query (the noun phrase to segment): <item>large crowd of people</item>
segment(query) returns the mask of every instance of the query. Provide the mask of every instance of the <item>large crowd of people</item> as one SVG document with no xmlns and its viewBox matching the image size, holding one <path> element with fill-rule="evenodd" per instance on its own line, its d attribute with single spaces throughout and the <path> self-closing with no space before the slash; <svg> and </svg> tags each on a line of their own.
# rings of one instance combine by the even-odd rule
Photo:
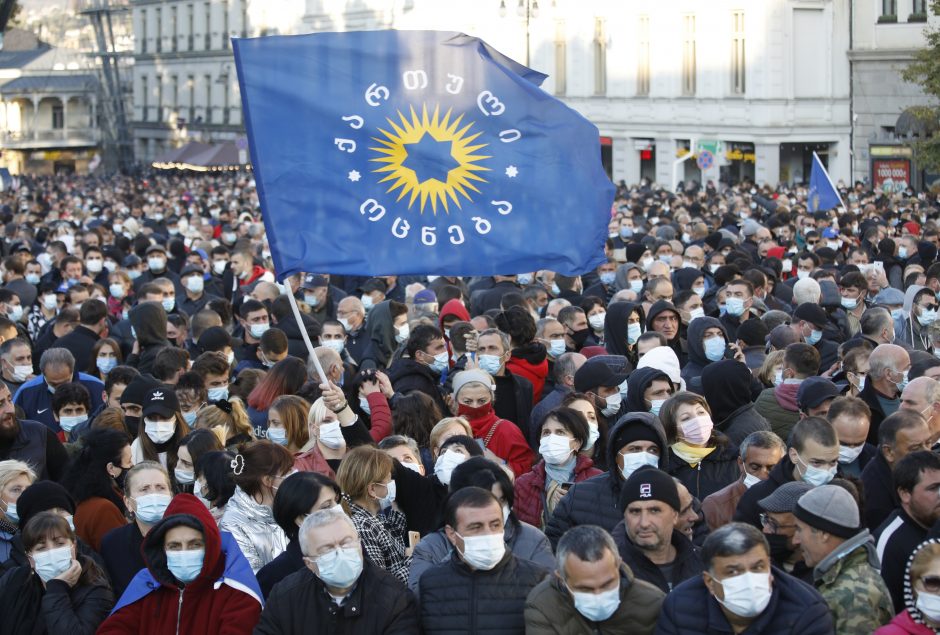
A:
<svg viewBox="0 0 940 635">
<path fill-rule="evenodd" d="M 940 219 L 937 193 L 885 192 L 838 184 L 845 207 L 810 212 L 805 187 L 693 184 L 671 193 L 647 182 L 617 188 L 601 264 L 577 277 L 542 269 L 471 278 L 444 275 L 352 277 L 317 270 L 277 280 L 252 175 L 244 172 L 194 174 L 166 172 L 134 176 L 26 176 L 0 197 L 0 632 L 37 634 L 134 633 L 555 634 L 716 633 L 921 635 L 940 632 Z"/>
</svg>

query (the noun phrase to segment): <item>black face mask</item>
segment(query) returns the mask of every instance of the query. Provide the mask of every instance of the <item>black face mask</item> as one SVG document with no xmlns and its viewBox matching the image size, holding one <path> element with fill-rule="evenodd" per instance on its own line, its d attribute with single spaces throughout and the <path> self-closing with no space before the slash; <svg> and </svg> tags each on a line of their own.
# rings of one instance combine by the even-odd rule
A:
<svg viewBox="0 0 940 635">
<path fill-rule="evenodd" d="M 582 348 L 585 342 L 591 331 L 590 327 L 588 327 L 577 331 L 574 331 L 569 335 L 575 343 L 577 349 Z"/>
<path fill-rule="evenodd" d="M 137 436 L 137 432 L 139 428 L 140 416 L 133 416 L 125 415 L 124 419 L 126 428 L 133 436 Z"/>
<path fill-rule="evenodd" d="M 779 567 L 783 565 L 793 555 L 793 550 L 787 545 L 788 537 L 774 534 L 764 534 L 770 546 L 770 554 L 773 564 Z"/>
<path fill-rule="evenodd" d="M 127 472 L 127 469 L 122 468 L 121 473 L 117 476 L 113 477 L 116 483 L 121 490 L 124 491 Z"/>
</svg>

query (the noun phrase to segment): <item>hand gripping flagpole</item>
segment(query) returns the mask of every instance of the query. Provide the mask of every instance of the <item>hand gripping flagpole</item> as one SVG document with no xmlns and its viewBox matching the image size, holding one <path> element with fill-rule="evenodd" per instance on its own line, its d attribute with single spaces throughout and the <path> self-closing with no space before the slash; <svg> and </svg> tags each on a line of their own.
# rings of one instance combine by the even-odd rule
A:
<svg viewBox="0 0 940 635">
<path fill-rule="evenodd" d="M 294 316 L 299 328 L 303 340 L 307 348 L 309 357 L 313 362 L 322 384 L 329 385 L 330 383 L 317 356 L 304 324 L 301 313 L 289 281 L 286 281 L 286 290 Z"/>
</svg>

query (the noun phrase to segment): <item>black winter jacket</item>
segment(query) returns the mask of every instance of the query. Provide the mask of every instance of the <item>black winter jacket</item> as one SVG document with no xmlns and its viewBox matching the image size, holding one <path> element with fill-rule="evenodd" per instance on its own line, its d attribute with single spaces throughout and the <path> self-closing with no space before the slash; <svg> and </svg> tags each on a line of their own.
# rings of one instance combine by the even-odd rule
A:
<svg viewBox="0 0 940 635">
<path fill-rule="evenodd" d="M 441 412 L 445 414 L 449 412 L 440 387 L 440 376 L 433 371 L 426 365 L 409 358 L 401 358 L 394 362 L 387 372 L 396 393 L 407 394 L 414 391 L 421 392 L 432 398 L 438 406 Z"/>
<path fill-rule="evenodd" d="M 667 580 L 659 566 L 648 559 L 644 552 L 632 543 L 626 533 L 625 522 L 621 521 L 611 533 L 623 561 L 638 579 L 654 585 L 667 594 L 674 588 L 689 578 L 700 576 L 704 568 L 698 550 L 687 537 L 677 530 L 672 530 L 671 543 L 676 550 L 676 556 L 673 562 L 671 579 Z"/>
<path fill-rule="evenodd" d="M 263 595 L 267 599 L 276 585 L 289 576 L 305 567 L 298 539 L 294 538 L 288 544 L 286 550 L 260 569 L 256 576 Z"/>
<path fill-rule="evenodd" d="M 455 553 L 450 560 L 427 571 L 421 576 L 420 597 L 421 620 L 424 635 L 438 635 L 458 633 L 473 635 L 525 635 L 524 611 L 526 599 L 532 589 L 550 573 L 536 564 L 520 559 L 507 550 L 503 559 L 492 570 L 471 570 Z"/>
<path fill-rule="evenodd" d="M 545 531 L 554 549 L 563 534 L 572 527 L 585 524 L 599 525 L 610 532 L 623 518 L 618 502 L 623 479 L 616 460 L 618 452 L 624 444 L 618 442 L 623 431 L 629 426 L 643 425 L 648 427 L 661 439 L 659 468 L 665 470 L 667 461 L 665 433 L 657 417 L 647 412 L 631 412 L 620 418 L 608 434 L 607 457 L 608 472 L 572 485 L 567 495 L 562 498 L 549 518 Z"/>
<path fill-rule="evenodd" d="M 102 539 L 101 546 L 101 552 L 105 567 L 111 581 L 116 598 L 120 598 L 131 581 L 138 572 L 146 567 L 141 549 L 143 541 L 143 537 L 136 522 L 132 522 L 108 532 Z"/>
<path fill-rule="evenodd" d="M 793 481 L 794 464 L 786 453 L 769 473 L 768 479 L 754 485 L 745 491 L 738 503 L 733 519 L 737 522 L 744 522 L 761 529 L 760 515 L 761 510 L 757 502 L 770 495 L 779 487 L 785 483 Z"/>
<path fill-rule="evenodd" d="M 771 599 L 764 611 L 758 615 L 744 632 L 765 635 L 832 635 L 834 631 L 832 615 L 823 597 L 811 586 L 787 574 L 776 567 L 772 567 L 773 583 Z M 656 635 L 672 635 L 729 634 L 734 632 L 717 601 L 710 594 L 701 576 L 687 580 L 667 595 L 656 629 Z"/>
<path fill-rule="evenodd" d="M 323 583 L 306 567 L 288 576 L 275 586 L 271 592 L 254 634 L 259 635 L 294 633 L 334 633 L 346 635 L 412 635 L 419 632 L 418 617 L 414 595 L 391 574 L 371 564 L 366 559 L 361 576 L 341 607 L 336 605 Z"/>
<path fill-rule="evenodd" d="M 677 456 L 670 447 L 668 451 L 668 464 L 666 470 L 670 475 L 680 480 L 686 487 L 694 498 L 701 500 L 723 488 L 739 479 L 741 475 L 737 461 L 739 452 L 737 448 L 729 443 L 718 447 L 708 455 L 694 469 L 688 463 Z"/>
</svg>

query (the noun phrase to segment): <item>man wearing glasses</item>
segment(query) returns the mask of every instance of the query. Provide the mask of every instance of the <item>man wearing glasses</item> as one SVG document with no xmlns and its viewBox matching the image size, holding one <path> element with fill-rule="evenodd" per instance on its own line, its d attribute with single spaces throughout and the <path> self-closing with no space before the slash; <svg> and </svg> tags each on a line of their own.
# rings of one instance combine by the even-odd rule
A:
<svg viewBox="0 0 940 635">
<path fill-rule="evenodd" d="M 889 592 L 878 570 L 880 563 L 869 531 L 862 526 L 857 502 L 847 490 L 837 485 L 825 485 L 813 489 L 800 497 L 794 509 L 795 528 L 793 542 L 801 548 L 805 564 L 812 569 L 812 581 L 832 611 L 837 634 L 870 633 L 891 620 L 894 612 Z M 940 579 L 935 576 L 925 576 L 925 586 L 932 577 L 940 591 Z"/>
<path fill-rule="evenodd" d="M 811 582 L 811 570 L 804 564 L 802 550 L 794 543 L 795 523 L 794 511 L 797 502 L 802 495 L 812 489 L 812 485 L 803 481 L 793 481 L 780 486 L 771 494 L 757 502 L 761 510 L 760 519 L 762 530 L 770 546 L 770 555 L 772 563 L 777 567 L 806 582 Z"/>
</svg>

